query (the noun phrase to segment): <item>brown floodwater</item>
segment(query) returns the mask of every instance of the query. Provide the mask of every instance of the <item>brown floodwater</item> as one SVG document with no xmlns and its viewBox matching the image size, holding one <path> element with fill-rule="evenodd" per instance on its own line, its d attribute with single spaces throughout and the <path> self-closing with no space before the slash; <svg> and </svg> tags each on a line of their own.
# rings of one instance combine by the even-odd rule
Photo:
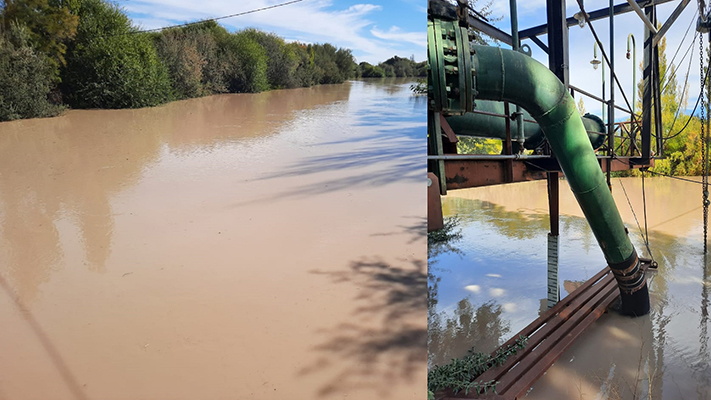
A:
<svg viewBox="0 0 711 400">
<path fill-rule="evenodd" d="M 645 179 L 649 247 L 660 268 L 648 275 L 652 309 L 649 315 L 633 319 L 610 313 L 604 315 L 578 339 L 530 390 L 527 399 L 711 399 L 711 350 L 709 346 L 709 296 L 711 289 L 711 262 L 703 254 L 701 185 L 662 177 Z M 549 225 L 545 181 L 451 191 L 443 200 L 443 209 L 446 216 L 459 215 L 462 239 L 453 245 L 460 251 L 435 255 L 430 261 L 429 292 L 429 367 L 464 355 L 472 347 L 478 351 L 488 352 L 511 337 L 536 318 L 544 307 L 546 295 L 546 254 Z M 562 298 L 605 266 L 604 258 L 567 183 L 561 182 L 561 229 L 559 259 L 559 275 Z M 639 254 L 648 255 L 625 191 L 643 230 L 644 220 L 641 178 L 613 179 L 613 195 Z"/>
<path fill-rule="evenodd" d="M 368 398 L 409 399 L 425 398 L 426 356 L 425 144 L 426 130 L 425 102 L 411 95 L 406 81 L 386 79 L 253 94 L 212 96 L 138 110 L 74 110 L 59 117 L 0 123 L 0 400 L 49 399 L 317 399 Z"/>
</svg>

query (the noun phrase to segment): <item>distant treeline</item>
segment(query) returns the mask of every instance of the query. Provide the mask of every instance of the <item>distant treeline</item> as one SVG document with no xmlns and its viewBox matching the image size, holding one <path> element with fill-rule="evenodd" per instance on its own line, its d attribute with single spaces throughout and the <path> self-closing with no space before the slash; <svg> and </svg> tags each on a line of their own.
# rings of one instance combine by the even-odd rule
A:
<svg viewBox="0 0 711 400">
<path fill-rule="evenodd" d="M 414 56 L 409 59 L 395 56 L 386 61 L 382 62 L 377 65 L 372 65 L 366 62 L 362 62 L 358 65 L 357 74 L 360 77 L 426 77 L 427 73 L 426 68 L 426 60 L 418 63 L 414 61 Z"/>
<path fill-rule="evenodd" d="M 221 93 L 259 92 L 272 89 L 306 87 L 319 84 L 340 83 L 357 76 L 413 76 L 413 61 L 396 57 L 371 69 L 383 70 L 383 74 L 373 74 L 370 69 L 357 65 L 350 50 L 326 44 L 287 43 L 276 35 L 251 28 L 231 33 L 213 21 L 150 33 L 140 32 L 119 6 L 104 0 L 0 0 L 0 120 L 53 116 L 67 106 L 74 108 L 133 108 L 158 105 L 169 101 Z"/>
</svg>

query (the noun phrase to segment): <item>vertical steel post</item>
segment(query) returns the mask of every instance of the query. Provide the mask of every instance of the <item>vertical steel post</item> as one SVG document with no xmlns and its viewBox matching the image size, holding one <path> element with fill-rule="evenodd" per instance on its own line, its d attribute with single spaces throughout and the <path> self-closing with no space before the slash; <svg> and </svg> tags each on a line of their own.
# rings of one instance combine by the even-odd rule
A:
<svg viewBox="0 0 711 400">
<path fill-rule="evenodd" d="M 566 19 L 566 0 L 547 0 L 548 45 L 549 49 L 549 68 L 567 88 L 569 84 L 568 31 Z M 550 232 L 548 236 L 548 281 L 548 291 L 547 296 L 549 309 L 559 301 L 558 260 L 559 230 L 559 173 L 550 171 L 547 176 L 550 223 Z"/>
<path fill-rule="evenodd" d="M 503 151 L 505 155 L 512 155 L 512 143 L 511 124 L 511 120 L 509 116 L 510 110 L 509 103 L 504 101 L 504 114 L 506 115 L 505 122 L 505 128 L 506 138 L 504 144 Z M 504 177 L 505 182 L 508 183 L 513 182 L 513 160 L 509 159 L 504 162 L 506 167 Z M 520 148 L 524 148 L 522 142 Z"/>
<path fill-rule="evenodd" d="M 652 73 L 653 51 L 652 40 L 653 42 L 653 34 L 649 28 L 645 24 L 644 35 L 643 62 L 643 82 L 642 105 L 641 157 L 643 162 L 647 162 L 651 156 L 651 136 L 652 120 L 651 116 L 652 108 Z M 653 15 L 654 6 L 645 7 L 645 12 L 648 18 Z"/>
<path fill-rule="evenodd" d="M 428 132 L 429 136 L 428 153 L 430 155 L 444 155 L 441 129 L 440 116 L 439 112 L 428 111 Z M 446 195 L 446 182 L 444 160 L 443 159 L 432 161 L 433 164 L 430 170 L 436 175 L 439 180 L 440 188 L 440 195 Z"/>
<path fill-rule="evenodd" d="M 610 98 L 608 104 L 608 156 L 614 156 L 614 131 L 615 121 L 614 112 L 615 88 L 613 83 L 615 76 L 615 66 L 614 62 L 615 58 L 614 53 L 614 1 L 610 0 L 609 3 L 609 43 L 610 48 L 609 52 L 610 68 Z M 610 157 L 606 159 L 607 171 L 606 176 L 608 188 L 612 191 L 611 180 L 611 169 L 612 158 Z"/>
<path fill-rule="evenodd" d="M 517 16 L 517 5 L 516 0 L 510 0 L 511 25 L 512 37 L 512 47 L 514 51 L 519 51 L 520 47 L 520 43 Z M 517 104 L 516 109 L 517 132 L 516 139 L 518 143 L 519 152 L 523 152 L 524 148 L 524 143 L 525 141 L 522 109 Z"/>
</svg>

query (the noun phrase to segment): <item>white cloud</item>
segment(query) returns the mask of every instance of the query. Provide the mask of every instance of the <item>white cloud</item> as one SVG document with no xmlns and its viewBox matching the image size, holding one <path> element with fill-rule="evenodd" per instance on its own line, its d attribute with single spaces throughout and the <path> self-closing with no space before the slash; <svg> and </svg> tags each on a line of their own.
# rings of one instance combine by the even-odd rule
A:
<svg viewBox="0 0 711 400">
<path fill-rule="evenodd" d="M 479 285 L 469 285 L 465 287 L 465 291 L 466 290 L 476 293 L 479 293 L 481 289 Z"/>
<path fill-rule="evenodd" d="M 370 31 L 373 36 L 381 39 L 394 41 L 407 42 L 424 47 L 427 45 L 426 31 L 418 32 L 403 32 L 398 26 L 393 26 L 387 31 L 382 31 L 375 27 Z"/>
<path fill-rule="evenodd" d="M 492 288 L 494 289 L 490 289 L 489 294 L 493 297 L 499 297 L 504 295 L 505 293 L 505 289 L 499 288 Z"/>
</svg>

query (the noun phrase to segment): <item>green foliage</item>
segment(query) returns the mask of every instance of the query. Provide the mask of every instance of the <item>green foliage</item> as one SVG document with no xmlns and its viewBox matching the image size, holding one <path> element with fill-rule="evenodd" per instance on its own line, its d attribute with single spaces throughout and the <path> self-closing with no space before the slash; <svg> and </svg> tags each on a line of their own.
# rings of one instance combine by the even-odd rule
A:
<svg viewBox="0 0 711 400">
<path fill-rule="evenodd" d="M 134 108 L 157 105 L 171 100 L 171 87 L 167 68 L 160 61 L 149 35 L 136 33 L 127 16 L 116 6 L 101 0 L 82 0 L 72 9 L 80 18 L 76 39 L 67 53 L 67 66 L 63 72 L 62 91 L 67 102 L 74 107 L 83 108 Z"/>
<path fill-rule="evenodd" d="M 316 80 L 319 84 L 332 84 L 341 83 L 350 78 L 355 77 L 356 65 L 350 49 L 338 49 L 330 44 L 325 44 L 320 44 L 310 45 L 310 49 L 313 53 L 314 68 L 314 72 Z"/>
<path fill-rule="evenodd" d="M 502 141 L 498 139 L 492 139 L 458 136 L 457 150 L 459 154 L 501 154 L 502 148 Z"/>
<path fill-rule="evenodd" d="M 157 105 L 178 98 L 187 98 L 227 92 L 258 92 L 271 89 L 303 87 L 326 83 L 340 83 L 355 76 L 357 67 L 351 51 L 328 44 L 287 43 L 277 35 L 253 29 L 230 33 L 213 20 L 154 33 L 140 33 L 121 8 L 108 0 L 0 0 L 0 67 L 0 84 L 4 88 L 0 96 L 0 115 L 5 119 L 51 115 L 59 111 L 47 99 L 64 100 L 74 108 L 131 108 Z M 11 42 L 8 37 L 11 26 L 24 26 L 22 44 Z"/>
<path fill-rule="evenodd" d="M 297 67 L 299 59 L 295 53 L 293 47 L 287 46 L 283 39 L 272 33 L 267 33 L 254 29 L 248 29 L 242 32 L 249 36 L 263 47 L 268 56 L 267 61 L 267 79 L 271 88 L 276 89 L 297 87 L 297 84 L 294 78 L 294 73 Z"/>
<path fill-rule="evenodd" d="M 62 108 L 53 104 L 48 99 L 52 86 L 53 66 L 47 57 L 36 52 L 29 44 L 29 33 L 27 28 L 13 23 L 7 31 L 0 31 L 0 121 L 24 118 L 43 117 L 56 115 Z"/>
<path fill-rule="evenodd" d="M 385 77 L 385 73 L 383 69 L 379 66 L 374 66 L 364 61 L 359 64 L 358 68 L 358 72 L 359 76 L 364 78 L 368 78 L 372 77 L 379 78 Z"/>
<path fill-rule="evenodd" d="M 386 76 L 407 77 L 422 76 L 420 77 L 426 76 L 426 62 L 416 63 L 414 60 L 414 56 L 408 59 L 395 56 L 377 65 L 385 71 Z"/>
<path fill-rule="evenodd" d="M 268 57 L 264 48 L 254 39 L 250 33 L 242 31 L 231 35 L 225 43 L 228 68 L 227 78 L 228 78 L 230 92 L 261 92 L 269 89 L 269 84 L 267 76 L 267 65 Z"/>
<path fill-rule="evenodd" d="M 472 352 L 468 355 L 459 359 L 453 359 L 447 364 L 439 366 L 435 366 L 428 374 L 428 390 L 434 393 L 443 390 L 452 390 L 455 394 L 463 390 L 466 396 L 471 390 L 478 394 L 496 393 L 496 381 L 476 381 L 476 378 L 491 368 L 499 366 L 503 364 L 509 356 L 515 354 L 526 346 L 528 338 L 521 335 L 513 344 L 506 347 L 498 349 L 494 355 Z"/>
<path fill-rule="evenodd" d="M 47 56 L 53 69 L 54 78 L 58 77 L 58 68 L 65 63 L 65 55 L 67 48 L 67 42 L 71 40 L 77 32 L 78 17 L 72 14 L 68 6 L 69 1 L 55 0 L 5 0 L 0 3 L 3 7 L 0 17 L 0 22 L 5 30 L 9 30 L 12 23 L 27 27 L 29 45 L 39 54 L 43 54 Z"/>
</svg>

